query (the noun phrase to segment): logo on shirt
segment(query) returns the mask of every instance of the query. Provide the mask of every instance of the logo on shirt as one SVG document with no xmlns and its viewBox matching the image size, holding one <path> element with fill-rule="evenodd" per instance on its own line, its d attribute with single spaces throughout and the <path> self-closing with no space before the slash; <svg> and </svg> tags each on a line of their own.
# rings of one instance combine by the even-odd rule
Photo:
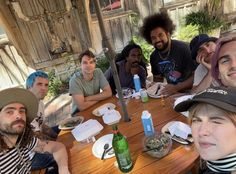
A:
<svg viewBox="0 0 236 174">
<path fill-rule="evenodd" d="M 163 74 L 166 79 L 168 83 L 175 84 L 176 84 L 181 81 L 181 75 L 182 75 L 179 71 L 175 71 L 175 63 L 173 61 L 167 60 L 166 61 L 162 61 L 158 63 L 159 65 L 159 69 L 161 74 Z"/>
</svg>

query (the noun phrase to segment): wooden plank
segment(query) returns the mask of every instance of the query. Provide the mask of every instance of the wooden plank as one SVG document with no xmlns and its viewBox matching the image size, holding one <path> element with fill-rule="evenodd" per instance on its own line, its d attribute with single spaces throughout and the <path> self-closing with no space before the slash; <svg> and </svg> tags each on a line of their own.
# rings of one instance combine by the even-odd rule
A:
<svg viewBox="0 0 236 174">
<path fill-rule="evenodd" d="M 49 67 L 52 67 L 57 65 L 62 64 L 66 62 L 68 62 L 66 61 L 70 58 L 68 57 L 63 57 L 56 59 L 43 62 L 37 63 L 35 65 L 36 69 L 41 69 Z"/>
</svg>

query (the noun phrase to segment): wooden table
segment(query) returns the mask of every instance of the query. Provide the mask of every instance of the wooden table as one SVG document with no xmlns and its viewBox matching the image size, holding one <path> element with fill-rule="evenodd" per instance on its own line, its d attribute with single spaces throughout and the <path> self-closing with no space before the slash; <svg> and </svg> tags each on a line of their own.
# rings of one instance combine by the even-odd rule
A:
<svg viewBox="0 0 236 174">
<path fill-rule="evenodd" d="M 149 98 L 149 102 L 143 104 L 140 100 L 130 99 L 128 103 L 127 108 L 131 121 L 129 122 L 125 122 L 121 120 L 118 126 L 121 133 L 127 137 L 131 154 L 134 164 L 134 169 L 129 173 L 142 174 L 172 174 L 185 173 L 193 168 L 198 160 L 199 155 L 195 150 L 193 145 L 181 145 L 173 141 L 172 151 L 168 155 L 161 159 L 154 158 L 145 153 L 142 153 L 143 147 L 143 142 L 144 134 L 141 119 L 141 114 L 143 110 L 147 110 L 151 113 L 156 132 L 160 130 L 167 123 L 174 120 L 182 121 L 186 123 L 187 119 L 183 116 L 172 109 L 173 102 L 169 98 L 165 99 L 166 106 L 162 107 L 160 99 L 153 99 Z M 72 174 L 86 174 L 90 173 L 95 174 L 97 173 L 102 174 L 112 174 L 121 173 L 118 168 L 114 166 L 115 158 L 110 158 L 102 161 L 94 156 L 93 157 L 92 150 L 93 143 L 85 143 L 77 142 L 69 131 L 62 131 L 57 141 L 63 142 L 67 147 L 69 158 L 69 167 Z M 85 120 L 92 119 L 98 120 L 104 127 L 100 134 L 96 136 L 96 139 L 106 134 L 112 133 L 112 127 L 104 124 L 102 118 L 92 115 L 92 111 L 103 104 L 108 103 L 112 103 L 116 105 L 116 108 L 122 115 L 121 108 L 118 104 L 118 99 L 114 97 L 106 100 L 96 104 L 96 105 L 80 113 L 79 115 L 84 116 Z"/>
</svg>

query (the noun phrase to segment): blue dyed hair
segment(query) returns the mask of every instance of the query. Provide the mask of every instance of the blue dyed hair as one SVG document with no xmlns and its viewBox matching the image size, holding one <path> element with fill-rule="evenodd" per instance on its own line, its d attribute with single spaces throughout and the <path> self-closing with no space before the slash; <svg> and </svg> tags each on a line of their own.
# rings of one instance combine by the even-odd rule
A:
<svg viewBox="0 0 236 174">
<path fill-rule="evenodd" d="M 36 78 L 39 77 L 47 79 L 49 78 L 47 74 L 45 72 L 41 71 L 38 71 L 31 73 L 26 80 L 26 88 L 28 89 L 32 87 L 34 83 Z"/>
</svg>

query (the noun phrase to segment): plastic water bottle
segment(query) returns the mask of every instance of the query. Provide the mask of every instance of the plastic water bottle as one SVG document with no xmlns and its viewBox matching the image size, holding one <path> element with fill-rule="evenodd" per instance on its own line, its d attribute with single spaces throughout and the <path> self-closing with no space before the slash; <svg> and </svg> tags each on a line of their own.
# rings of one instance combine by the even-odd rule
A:
<svg viewBox="0 0 236 174">
<path fill-rule="evenodd" d="M 155 132 L 154 129 L 152 118 L 150 113 L 146 110 L 145 109 L 142 113 L 142 116 L 141 117 L 144 130 L 145 136 L 150 136 L 154 135 Z"/>
<path fill-rule="evenodd" d="M 119 169 L 124 173 L 126 173 L 132 170 L 133 166 L 133 161 L 132 163 L 131 155 L 129 149 L 128 143 L 126 139 L 118 130 L 117 124 L 112 126 L 113 132 L 112 147 L 113 147 L 115 154 Z"/>
<path fill-rule="evenodd" d="M 136 93 L 137 91 L 138 93 L 141 88 L 140 79 L 138 75 L 136 73 L 133 78 L 134 82 L 135 89 Z"/>
<path fill-rule="evenodd" d="M 140 91 L 141 101 L 145 103 L 148 102 L 148 95 L 145 89 L 140 89 Z"/>
</svg>

